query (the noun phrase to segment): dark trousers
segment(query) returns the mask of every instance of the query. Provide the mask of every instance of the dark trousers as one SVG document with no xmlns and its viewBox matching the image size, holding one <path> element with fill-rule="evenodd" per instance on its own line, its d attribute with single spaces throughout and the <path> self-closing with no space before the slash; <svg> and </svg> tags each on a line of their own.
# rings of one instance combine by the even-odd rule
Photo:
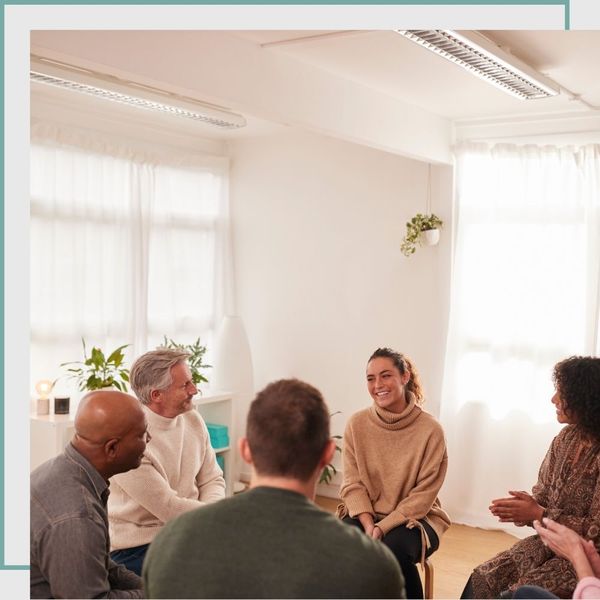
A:
<svg viewBox="0 0 600 600">
<path fill-rule="evenodd" d="M 420 577 L 416 565 L 420 560 L 422 550 L 421 533 L 418 528 L 409 529 L 404 526 L 399 526 L 385 534 L 381 541 L 390 549 L 396 558 L 404 575 L 407 599 L 423 599 L 423 590 Z M 426 558 L 439 548 L 439 538 L 431 526 L 425 520 L 420 520 L 429 538 L 431 546 L 426 552 Z M 363 529 L 359 520 L 349 517 L 344 517 L 343 522 Z"/>
<path fill-rule="evenodd" d="M 460 600 L 469 600 L 474 598 L 474 594 L 472 584 L 472 574 L 467 581 L 462 593 L 460 597 Z"/>
<path fill-rule="evenodd" d="M 517 588 L 511 598 L 520 599 L 555 599 L 559 597 L 542 588 L 537 586 L 525 585 Z"/>
<path fill-rule="evenodd" d="M 111 558 L 114 562 L 123 566 L 140 576 L 141 576 L 143 561 L 147 550 L 150 544 L 143 545 L 126 549 L 117 550 L 110 553 Z"/>
</svg>

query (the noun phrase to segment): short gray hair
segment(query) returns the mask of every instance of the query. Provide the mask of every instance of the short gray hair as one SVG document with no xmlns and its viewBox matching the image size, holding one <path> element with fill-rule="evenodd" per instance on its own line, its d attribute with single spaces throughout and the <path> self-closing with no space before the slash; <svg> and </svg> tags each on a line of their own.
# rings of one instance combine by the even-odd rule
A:
<svg viewBox="0 0 600 600">
<path fill-rule="evenodd" d="M 143 405 L 147 405 L 151 403 L 151 390 L 164 390 L 172 384 L 171 368 L 180 362 L 184 362 L 189 358 L 190 354 L 184 351 L 162 347 L 146 353 L 139 357 L 134 363 L 130 372 L 130 383 L 131 387 Z"/>
</svg>

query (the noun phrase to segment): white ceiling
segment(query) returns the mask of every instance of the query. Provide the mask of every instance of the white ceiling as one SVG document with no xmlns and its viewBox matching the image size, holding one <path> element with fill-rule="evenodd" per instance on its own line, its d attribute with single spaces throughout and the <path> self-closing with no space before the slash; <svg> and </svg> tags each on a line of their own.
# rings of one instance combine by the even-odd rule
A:
<svg viewBox="0 0 600 600">
<path fill-rule="evenodd" d="M 462 68 L 423 48 L 392 31 L 348 32 L 300 31 L 237 31 L 235 35 L 263 46 L 264 51 L 283 53 L 298 60 L 369 87 L 452 120 L 552 113 L 590 111 L 584 105 L 572 101 L 564 92 L 556 97 L 538 100 L 519 100 L 471 75 Z M 480 32 L 498 45 L 596 107 L 600 107 L 600 31 L 496 31 Z"/>
<path fill-rule="evenodd" d="M 31 32 L 31 53 L 232 109 L 245 115 L 249 125 L 240 130 L 224 131 L 177 117 L 134 114 L 135 109 L 116 105 L 103 109 L 102 100 L 85 98 L 69 99 L 94 115 L 113 113 L 131 122 L 145 120 L 172 130 L 216 140 L 276 133 L 292 126 L 432 162 L 449 162 L 452 139 L 470 139 L 582 132 L 600 133 L 600 31 L 549 31 L 499 30 L 479 32 L 565 89 L 556 97 L 538 100 L 518 100 L 392 31 L 305 31 L 39 30 Z M 59 92 L 52 92 L 33 85 L 32 101 L 48 98 L 50 103 L 60 102 Z M 572 99 L 577 94 L 584 102 Z"/>
</svg>

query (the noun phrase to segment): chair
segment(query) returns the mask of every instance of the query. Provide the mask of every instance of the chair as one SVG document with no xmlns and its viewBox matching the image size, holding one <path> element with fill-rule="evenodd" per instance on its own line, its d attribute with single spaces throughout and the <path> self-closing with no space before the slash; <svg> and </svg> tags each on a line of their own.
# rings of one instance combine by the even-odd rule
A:
<svg viewBox="0 0 600 600">
<path fill-rule="evenodd" d="M 424 591 L 424 596 L 425 600 L 433 600 L 434 574 L 434 568 L 432 564 L 429 559 L 425 559 L 424 568 L 422 568 L 422 576 Z"/>
</svg>

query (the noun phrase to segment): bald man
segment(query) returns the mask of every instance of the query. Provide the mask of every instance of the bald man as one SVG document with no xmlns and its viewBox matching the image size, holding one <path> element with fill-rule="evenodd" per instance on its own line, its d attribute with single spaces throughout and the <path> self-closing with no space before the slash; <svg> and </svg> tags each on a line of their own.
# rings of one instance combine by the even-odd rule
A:
<svg viewBox="0 0 600 600">
<path fill-rule="evenodd" d="M 75 419 L 75 435 L 62 454 L 44 463 L 31 474 L 30 577 L 30 593 L 32 598 L 143 598 L 142 581 L 137 575 L 114 563 L 109 556 L 110 546 L 106 505 L 109 493 L 109 478 L 114 475 L 137 468 L 141 462 L 148 438 L 146 418 L 139 401 L 130 395 L 115 391 L 98 391 L 87 394 L 81 401 Z"/>
</svg>

